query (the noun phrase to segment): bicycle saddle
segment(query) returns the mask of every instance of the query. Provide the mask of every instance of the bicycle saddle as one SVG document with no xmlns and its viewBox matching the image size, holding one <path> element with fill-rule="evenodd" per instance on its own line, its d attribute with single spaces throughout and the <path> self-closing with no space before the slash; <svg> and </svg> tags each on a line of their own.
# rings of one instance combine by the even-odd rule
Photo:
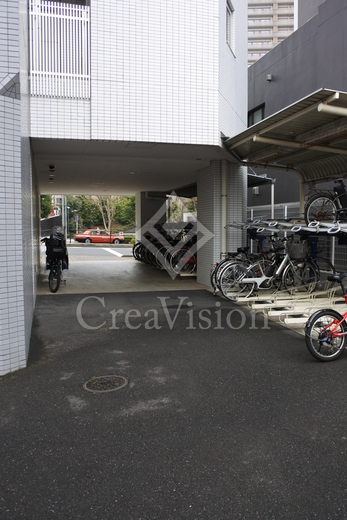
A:
<svg viewBox="0 0 347 520">
<path fill-rule="evenodd" d="M 343 272 L 345 273 L 337 273 L 330 275 L 327 276 L 327 280 L 330 281 L 335 281 L 341 283 L 343 279 L 347 277 L 347 272 Z"/>
<path fill-rule="evenodd" d="M 237 252 L 240 253 L 244 253 L 246 254 L 249 249 L 249 247 L 239 247 L 238 249 L 237 247 Z"/>
</svg>

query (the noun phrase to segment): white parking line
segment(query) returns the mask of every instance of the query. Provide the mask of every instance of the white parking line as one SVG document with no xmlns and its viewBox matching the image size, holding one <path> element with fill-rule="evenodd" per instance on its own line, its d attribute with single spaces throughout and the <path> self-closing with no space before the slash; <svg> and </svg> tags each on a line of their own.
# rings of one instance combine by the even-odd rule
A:
<svg viewBox="0 0 347 520">
<path fill-rule="evenodd" d="M 123 254 L 120 253 L 110 248 L 102 248 L 105 250 L 119 257 L 123 257 Z"/>
</svg>

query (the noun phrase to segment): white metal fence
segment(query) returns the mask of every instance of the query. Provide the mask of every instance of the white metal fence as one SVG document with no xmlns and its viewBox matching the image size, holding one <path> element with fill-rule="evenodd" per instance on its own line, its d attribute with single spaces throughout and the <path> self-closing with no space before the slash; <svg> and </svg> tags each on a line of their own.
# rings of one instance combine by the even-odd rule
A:
<svg viewBox="0 0 347 520">
<path fill-rule="evenodd" d="M 347 247 L 345 243 L 339 243 L 342 241 L 339 238 L 331 236 L 322 236 L 318 235 L 314 239 L 316 242 L 316 249 L 319 256 L 322 256 L 327 258 L 334 264 L 337 271 L 347 271 Z M 274 219 L 304 218 L 300 215 L 299 202 L 295 203 L 279 204 L 274 206 Z M 271 219 L 271 206 L 269 205 L 257 206 L 247 208 L 247 218 L 256 219 L 256 218 Z M 256 246 L 251 240 L 251 248 L 255 253 Z"/>
<path fill-rule="evenodd" d="M 53 2 L 42 0 L 29 0 L 29 27 L 30 49 L 30 74 L 31 96 L 39 96 L 90 99 L 90 26 L 89 7 L 81 5 Z"/>
</svg>

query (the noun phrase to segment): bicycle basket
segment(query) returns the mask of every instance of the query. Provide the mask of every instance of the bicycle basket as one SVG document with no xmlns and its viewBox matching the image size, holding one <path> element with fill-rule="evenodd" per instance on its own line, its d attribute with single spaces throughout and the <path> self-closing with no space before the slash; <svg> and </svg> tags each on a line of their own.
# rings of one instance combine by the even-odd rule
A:
<svg viewBox="0 0 347 520">
<path fill-rule="evenodd" d="M 304 260 L 310 256 L 311 251 L 311 247 L 309 242 L 307 241 L 302 241 L 300 242 L 293 242 L 289 244 L 288 245 L 288 251 L 289 255 L 292 260 Z"/>
<path fill-rule="evenodd" d="M 49 244 L 48 246 L 47 244 L 47 257 L 51 259 L 55 258 L 56 259 L 60 260 L 64 260 L 66 256 L 66 251 L 65 247 L 54 245 Z"/>
<path fill-rule="evenodd" d="M 46 253 L 49 260 L 54 258 L 60 260 L 64 260 L 67 254 L 66 246 L 63 235 L 53 233 L 50 237 L 46 245 Z"/>
</svg>

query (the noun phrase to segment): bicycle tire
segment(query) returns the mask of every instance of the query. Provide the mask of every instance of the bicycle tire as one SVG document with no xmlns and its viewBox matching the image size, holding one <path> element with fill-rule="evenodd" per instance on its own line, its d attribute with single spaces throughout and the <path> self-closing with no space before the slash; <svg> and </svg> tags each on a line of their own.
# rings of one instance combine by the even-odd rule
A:
<svg viewBox="0 0 347 520">
<path fill-rule="evenodd" d="M 342 353 L 344 349 L 346 338 L 346 336 L 342 336 L 334 338 L 329 335 L 329 329 L 332 325 L 336 326 L 337 323 L 344 319 L 340 313 L 331 309 L 324 309 L 314 313 L 309 319 L 306 324 L 305 331 L 305 341 L 309 352 L 317 359 L 321 361 L 331 361 L 337 359 Z M 336 330 L 339 333 L 347 333 L 347 326 L 345 321 L 343 321 Z"/>
<path fill-rule="evenodd" d="M 178 249 L 171 254 L 170 259 L 170 269 L 176 274 L 184 273 L 185 274 L 191 274 L 195 271 L 196 267 L 196 255 L 189 249 L 184 247 L 179 249 Z"/>
<path fill-rule="evenodd" d="M 155 253 L 157 263 L 159 268 L 166 268 L 165 263 L 165 256 L 167 251 L 166 247 L 162 246 L 158 248 L 156 254 Z"/>
<path fill-rule="evenodd" d="M 214 290 L 215 291 L 220 290 L 219 284 L 221 275 L 225 268 L 233 263 L 237 262 L 237 260 L 233 259 L 225 258 L 219 262 L 211 273 L 210 280 L 211 285 Z"/>
<path fill-rule="evenodd" d="M 313 263 L 317 266 L 317 273 L 318 277 L 317 284 L 321 290 L 327 290 L 332 289 L 335 284 L 334 280 L 331 282 L 327 280 L 328 275 L 337 273 L 335 267 L 330 260 L 324 257 L 317 257 L 312 259 Z"/>
<path fill-rule="evenodd" d="M 253 271 L 249 269 L 249 266 L 241 263 L 235 262 L 224 270 L 222 274 L 221 274 L 219 286 L 221 292 L 225 298 L 231 301 L 235 301 L 240 296 L 247 298 L 252 294 L 256 285 L 255 282 L 251 283 L 243 284 L 242 279 L 247 273 L 247 277 L 251 278 L 255 277 Z"/>
<path fill-rule="evenodd" d="M 141 260 L 141 256 L 140 253 L 143 247 L 143 245 L 140 241 L 133 246 L 133 248 L 132 253 L 134 257 L 137 261 L 139 261 Z"/>
<path fill-rule="evenodd" d="M 56 293 L 58 290 L 60 285 L 61 279 L 60 269 L 60 265 L 54 265 L 51 269 L 50 271 L 48 280 L 49 284 L 49 288 L 52 293 Z"/>
<path fill-rule="evenodd" d="M 317 283 L 317 268 L 312 262 L 308 261 L 294 261 L 289 264 L 286 268 L 283 274 L 283 281 L 285 289 L 290 293 L 294 291 L 299 292 L 299 291 L 306 292 L 310 294 L 315 290 Z"/>
<path fill-rule="evenodd" d="M 322 195 L 316 194 L 308 199 L 305 205 L 304 212 L 304 217 L 307 225 L 311 222 L 315 221 L 324 222 L 335 222 L 337 215 L 337 207 L 333 199 L 330 195 Z"/>
</svg>

